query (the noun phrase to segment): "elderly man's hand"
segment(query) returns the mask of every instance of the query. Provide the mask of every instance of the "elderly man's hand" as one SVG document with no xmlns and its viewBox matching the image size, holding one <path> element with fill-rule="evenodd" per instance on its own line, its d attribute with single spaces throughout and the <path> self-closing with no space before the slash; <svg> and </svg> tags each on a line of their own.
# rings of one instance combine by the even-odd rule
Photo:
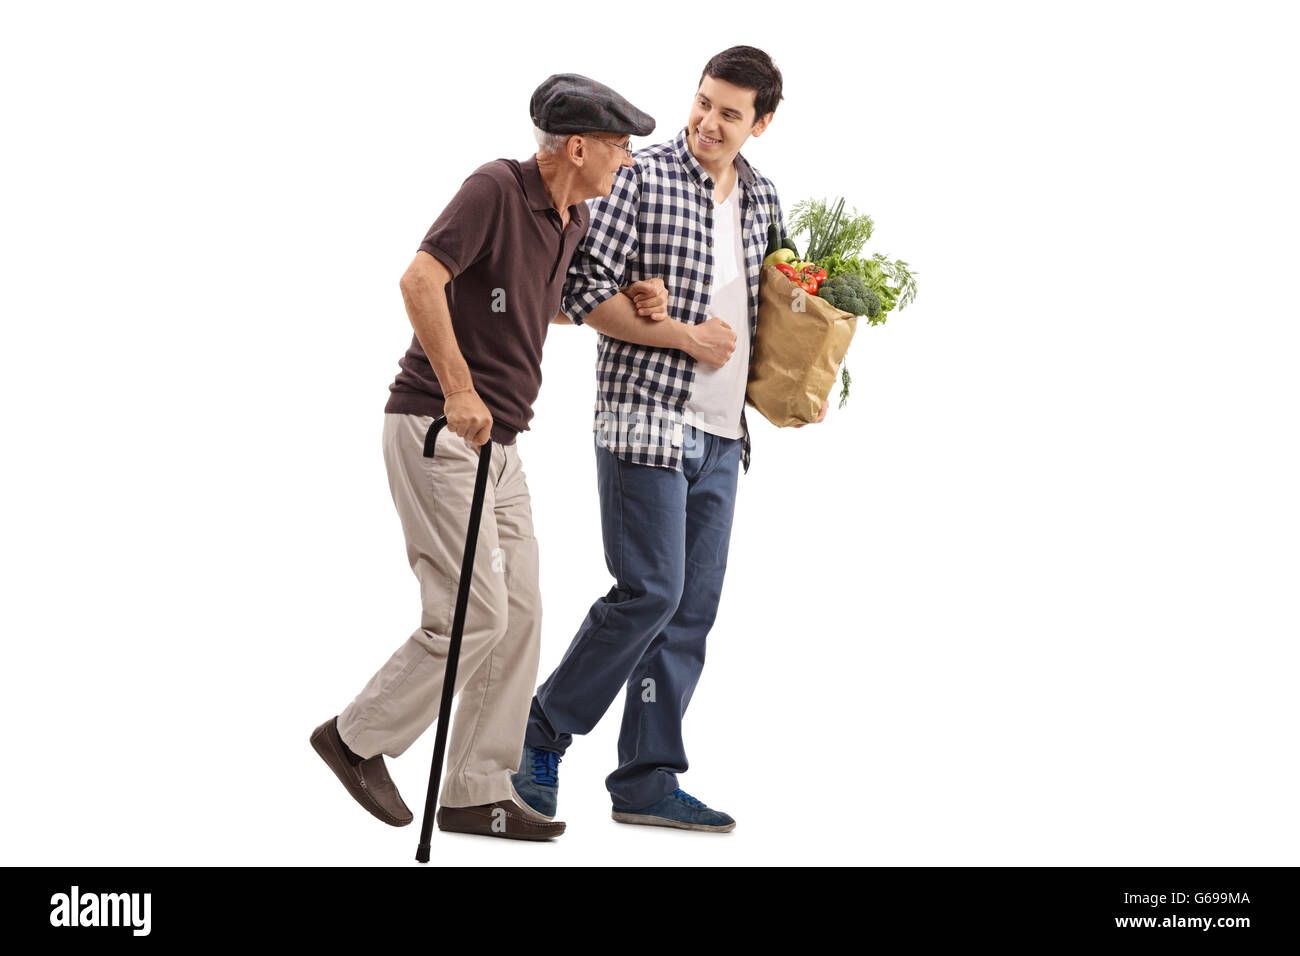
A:
<svg viewBox="0 0 1300 956">
<path fill-rule="evenodd" d="M 814 423 L 821 423 L 825 418 L 828 407 L 828 400 L 823 402 L 819 415 Z M 805 423 L 800 423 L 793 426 L 793 427 L 798 428 L 804 427 Z"/>
<path fill-rule="evenodd" d="M 667 310 L 669 300 L 667 291 L 661 278 L 655 277 L 650 279 L 635 281 L 619 291 L 631 298 L 639 316 L 656 320 L 663 320 L 669 318 Z"/>
<path fill-rule="evenodd" d="M 444 399 L 444 413 L 448 429 L 463 438 L 472 448 L 477 449 L 490 440 L 493 423 L 493 417 L 483 401 L 474 389 L 470 388 L 459 391 L 455 391 Z"/>
</svg>

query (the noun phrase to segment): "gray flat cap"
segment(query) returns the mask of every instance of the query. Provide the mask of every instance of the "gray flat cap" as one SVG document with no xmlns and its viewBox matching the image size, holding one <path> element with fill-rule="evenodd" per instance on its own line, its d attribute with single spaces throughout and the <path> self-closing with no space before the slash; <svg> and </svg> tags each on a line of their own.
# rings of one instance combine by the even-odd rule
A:
<svg viewBox="0 0 1300 956">
<path fill-rule="evenodd" d="M 530 103 L 530 114 L 535 125 L 544 131 L 561 134 L 600 132 L 645 136 L 654 131 L 654 118 L 638 109 L 609 87 L 579 74 L 557 74 L 549 77 L 534 91 Z"/>
</svg>

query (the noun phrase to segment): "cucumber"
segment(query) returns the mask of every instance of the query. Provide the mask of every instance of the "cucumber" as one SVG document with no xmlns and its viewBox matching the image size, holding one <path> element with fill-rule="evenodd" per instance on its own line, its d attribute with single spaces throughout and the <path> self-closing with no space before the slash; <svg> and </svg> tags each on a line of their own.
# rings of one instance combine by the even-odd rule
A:
<svg viewBox="0 0 1300 956">
<path fill-rule="evenodd" d="M 793 240 L 788 237 L 785 237 L 781 240 L 780 247 L 789 249 L 795 253 L 796 258 L 800 258 L 798 249 Z"/>
</svg>

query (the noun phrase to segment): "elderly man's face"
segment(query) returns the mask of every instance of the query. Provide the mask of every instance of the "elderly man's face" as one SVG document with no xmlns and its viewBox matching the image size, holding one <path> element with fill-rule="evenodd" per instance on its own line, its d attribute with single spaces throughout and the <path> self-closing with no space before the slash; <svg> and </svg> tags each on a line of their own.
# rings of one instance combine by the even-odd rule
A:
<svg viewBox="0 0 1300 956">
<path fill-rule="evenodd" d="M 583 135 L 583 139 L 586 144 L 584 167 L 584 179 L 590 188 L 592 196 L 609 195 L 620 167 L 635 165 L 631 155 L 619 146 L 630 147 L 630 136 L 626 134 L 620 135 L 605 133 L 592 133 Z"/>
</svg>

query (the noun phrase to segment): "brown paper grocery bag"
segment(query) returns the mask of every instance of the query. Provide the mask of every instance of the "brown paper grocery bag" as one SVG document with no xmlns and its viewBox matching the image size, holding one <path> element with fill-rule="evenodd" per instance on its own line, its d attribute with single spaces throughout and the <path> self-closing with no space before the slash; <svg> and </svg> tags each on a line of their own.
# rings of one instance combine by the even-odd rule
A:
<svg viewBox="0 0 1300 956">
<path fill-rule="evenodd" d="M 856 329 L 857 317 L 834 307 L 816 295 L 807 294 L 773 265 L 766 265 L 761 273 L 757 327 L 746 395 L 747 401 L 778 428 L 815 422 L 836 381 L 838 370 Z"/>
</svg>

